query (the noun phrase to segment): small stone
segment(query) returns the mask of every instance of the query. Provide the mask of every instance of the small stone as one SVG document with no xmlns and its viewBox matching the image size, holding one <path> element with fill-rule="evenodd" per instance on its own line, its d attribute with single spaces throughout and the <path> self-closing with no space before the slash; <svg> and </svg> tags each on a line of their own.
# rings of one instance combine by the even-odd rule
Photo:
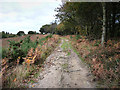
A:
<svg viewBox="0 0 120 90">
<path fill-rule="evenodd" d="M 95 78 L 93 79 L 92 80 L 92 81 L 96 81 L 96 78 Z"/>
<path fill-rule="evenodd" d="M 77 85 L 76 82 L 75 85 Z"/>
<path fill-rule="evenodd" d="M 87 74 L 87 76 L 90 76 L 92 74 Z"/>
</svg>

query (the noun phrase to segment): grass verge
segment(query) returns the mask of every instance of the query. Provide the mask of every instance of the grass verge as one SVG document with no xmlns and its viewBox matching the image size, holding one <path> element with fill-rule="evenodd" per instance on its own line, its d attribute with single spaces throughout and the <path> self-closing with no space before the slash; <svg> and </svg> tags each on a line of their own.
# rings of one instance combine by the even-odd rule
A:
<svg viewBox="0 0 120 90">
<path fill-rule="evenodd" d="M 70 39 L 72 46 L 76 49 L 72 49 L 80 56 L 81 60 L 88 64 L 90 69 L 93 74 L 95 78 L 94 80 L 98 82 L 98 87 L 111 88 L 119 88 L 120 86 L 120 77 L 119 79 L 120 71 L 120 57 L 119 53 L 120 47 L 120 42 L 118 41 L 112 40 L 108 40 L 106 44 L 106 47 L 102 48 L 100 44 L 100 40 L 96 40 L 90 41 L 87 39 L 81 38 L 77 40 L 76 40 L 73 38 L 69 38 L 69 41 Z"/>
</svg>

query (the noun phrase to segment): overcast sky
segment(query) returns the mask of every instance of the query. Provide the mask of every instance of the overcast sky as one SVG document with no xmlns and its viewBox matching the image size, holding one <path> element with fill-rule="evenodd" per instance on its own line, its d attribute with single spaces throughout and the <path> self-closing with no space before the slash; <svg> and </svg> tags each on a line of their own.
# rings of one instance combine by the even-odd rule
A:
<svg viewBox="0 0 120 90">
<path fill-rule="evenodd" d="M 0 0 L 0 29 L 1 31 L 5 31 L 16 34 L 19 31 L 24 31 L 27 35 L 28 31 L 35 31 L 39 32 L 39 30 L 42 25 L 49 24 L 54 21 L 55 21 L 55 16 L 54 16 L 57 12 L 54 11 L 55 8 L 60 7 L 61 1 L 59 0 Z"/>
</svg>

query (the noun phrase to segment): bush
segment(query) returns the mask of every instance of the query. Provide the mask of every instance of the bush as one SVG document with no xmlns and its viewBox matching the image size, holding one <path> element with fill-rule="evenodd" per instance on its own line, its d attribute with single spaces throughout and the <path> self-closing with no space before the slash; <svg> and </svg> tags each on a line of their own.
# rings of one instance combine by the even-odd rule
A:
<svg viewBox="0 0 120 90">
<path fill-rule="evenodd" d="M 99 46 L 100 42 L 101 41 L 96 41 L 94 45 L 95 46 Z"/>
<path fill-rule="evenodd" d="M 76 35 L 75 39 L 76 37 L 76 40 L 83 38 L 82 37 L 81 35 Z"/>
<path fill-rule="evenodd" d="M 44 38 L 47 38 L 45 39 L 52 38 L 52 34 L 49 35 Z"/>
<path fill-rule="evenodd" d="M 24 31 L 20 31 L 16 34 L 19 36 L 25 35 Z"/>
<path fill-rule="evenodd" d="M 12 41 L 8 40 L 9 42 L 9 51 L 7 51 L 11 54 L 9 55 L 12 60 L 17 60 L 18 57 L 25 57 L 26 56 L 29 49 L 32 48 L 36 48 L 38 43 L 37 39 L 35 42 L 33 42 L 30 40 L 30 36 L 26 37 L 25 39 L 18 42 L 16 41 Z M 3 59 L 5 56 L 6 58 L 8 54 L 5 53 L 7 53 L 6 50 L 3 50 L 3 56 L 2 54 Z"/>
<path fill-rule="evenodd" d="M 20 42 L 17 42 L 8 40 L 10 44 L 8 45 L 10 45 L 9 48 L 10 57 L 12 60 L 16 60 L 20 55 L 20 57 L 24 56 L 24 52 L 22 51 L 20 46 L 21 46 Z"/>
<path fill-rule="evenodd" d="M 70 36 L 70 40 L 71 39 L 74 37 Z"/>
<path fill-rule="evenodd" d="M 7 57 L 5 56 L 8 55 L 8 50 L 4 48 L 0 49 L 2 50 L 2 53 L 0 55 L 2 55 L 2 59 L 3 58 Z"/>
<path fill-rule="evenodd" d="M 28 34 L 36 34 L 36 32 L 34 31 L 29 31 Z"/>
<path fill-rule="evenodd" d="M 10 63 L 12 61 L 16 61 L 18 57 L 21 57 L 22 60 L 22 57 L 25 57 L 30 49 L 33 48 L 34 51 L 35 49 L 39 43 L 41 47 L 42 46 L 44 42 L 42 41 L 44 41 L 48 38 L 51 38 L 53 36 L 49 35 L 47 36 L 44 38 L 38 39 L 40 40 L 37 39 L 33 42 L 31 41 L 30 36 L 29 36 L 25 38 L 23 39 L 25 40 L 17 41 L 12 41 L 8 40 L 9 44 L 9 46 L 8 50 L 4 49 L 2 49 L 2 58 L 9 57 L 10 59 Z"/>
</svg>

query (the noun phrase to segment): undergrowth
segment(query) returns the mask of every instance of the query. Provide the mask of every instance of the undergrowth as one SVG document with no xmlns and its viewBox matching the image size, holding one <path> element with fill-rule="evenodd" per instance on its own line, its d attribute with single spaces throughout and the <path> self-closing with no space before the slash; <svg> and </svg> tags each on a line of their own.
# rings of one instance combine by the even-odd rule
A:
<svg viewBox="0 0 120 90">
<path fill-rule="evenodd" d="M 72 38 L 71 39 L 71 35 L 70 37 L 66 37 L 69 38 L 71 41 L 71 43 L 75 49 L 74 51 L 78 53 L 77 54 L 82 58 L 82 60 L 88 64 L 91 70 L 91 71 L 95 77 L 95 79 L 94 80 L 98 82 L 98 87 L 109 87 L 116 88 L 120 87 L 120 68 L 119 70 L 120 66 L 120 42 L 118 41 L 112 40 L 108 40 L 106 44 L 106 47 L 101 48 L 100 40 L 96 40 L 90 41 L 89 40 L 84 38 L 84 37 L 78 39 Z"/>
<path fill-rule="evenodd" d="M 3 75 L 2 80 L 3 78 L 2 83 L 4 88 L 11 88 L 26 87 L 23 83 L 29 83 L 27 82 L 37 81 L 33 79 L 36 77 L 36 79 L 38 75 L 41 70 L 42 70 L 44 62 L 47 56 L 50 55 L 50 54 L 59 42 L 59 38 L 60 37 L 56 36 L 49 35 L 43 38 L 36 38 L 36 39 L 33 43 L 30 39 L 30 36 L 26 38 L 25 39 L 18 42 L 13 41 L 9 41 L 10 43 L 8 50 L 9 51 L 5 51 L 8 49 L 3 49 L 3 53 L 2 58 L 3 56 L 2 63 L 2 69 Z M 33 63 L 29 63 L 32 61 L 34 61 Z"/>
</svg>

